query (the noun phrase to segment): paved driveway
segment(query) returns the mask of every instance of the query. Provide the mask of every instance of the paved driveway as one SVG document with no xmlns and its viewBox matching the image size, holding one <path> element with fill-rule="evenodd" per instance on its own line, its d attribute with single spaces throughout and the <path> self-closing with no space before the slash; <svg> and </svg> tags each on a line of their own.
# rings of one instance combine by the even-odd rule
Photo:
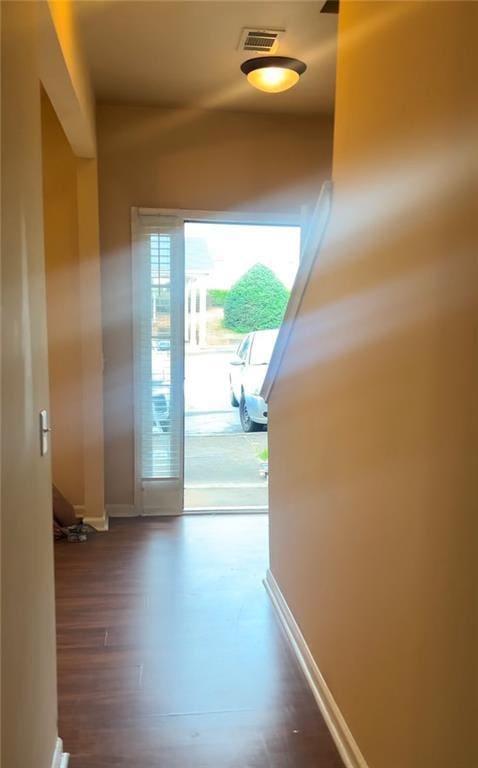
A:
<svg viewBox="0 0 478 768">
<path fill-rule="evenodd" d="M 267 446 L 267 432 L 245 434 L 240 425 L 238 409 L 231 406 L 229 399 L 229 362 L 233 352 L 216 351 L 190 354 L 186 357 L 185 399 L 186 403 L 185 428 L 185 508 L 236 507 L 266 507 L 268 502 L 268 485 L 266 480 L 260 476 L 261 462 L 259 455 Z"/>
<path fill-rule="evenodd" d="M 229 434 L 243 434 L 240 422 L 238 409 L 230 407 L 228 410 L 218 411 L 190 411 L 185 413 L 185 432 L 186 436 L 205 436 Z"/>
<path fill-rule="evenodd" d="M 229 362 L 233 355 L 234 350 L 226 351 L 220 350 L 190 353 L 186 355 L 185 372 L 185 429 L 186 435 L 219 435 L 227 433 L 242 433 L 238 409 L 233 407 L 230 402 L 229 379 Z"/>
</svg>

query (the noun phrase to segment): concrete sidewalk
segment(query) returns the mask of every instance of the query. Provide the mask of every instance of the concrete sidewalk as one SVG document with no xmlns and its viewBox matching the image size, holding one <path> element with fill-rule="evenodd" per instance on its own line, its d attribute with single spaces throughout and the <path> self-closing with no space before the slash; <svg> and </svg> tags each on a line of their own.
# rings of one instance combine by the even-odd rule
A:
<svg viewBox="0 0 478 768">
<path fill-rule="evenodd" d="M 245 507 L 268 506 L 268 481 L 260 476 L 261 460 L 257 455 L 267 447 L 267 432 L 261 432 L 248 434 L 236 433 L 209 435 L 190 435 L 186 437 L 185 448 L 185 507 L 213 508 L 228 507 Z"/>
<path fill-rule="evenodd" d="M 231 406 L 227 410 L 213 411 L 190 411 L 185 414 L 185 429 L 186 441 L 191 436 L 219 436 L 232 433 L 243 433 L 240 421 L 239 413 L 239 409 Z"/>
</svg>

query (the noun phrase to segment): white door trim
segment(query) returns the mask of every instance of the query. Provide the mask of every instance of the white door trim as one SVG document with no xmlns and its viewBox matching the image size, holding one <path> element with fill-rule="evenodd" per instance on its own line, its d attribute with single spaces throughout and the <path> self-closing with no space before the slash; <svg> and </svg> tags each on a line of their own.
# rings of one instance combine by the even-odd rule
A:
<svg viewBox="0 0 478 768">
<path fill-rule="evenodd" d="M 149 515 L 177 515 L 183 512 L 184 502 L 182 497 L 184 485 L 184 402 L 182 402 L 181 413 L 182 420 L 179 452 L 181 495 L 180 510 L 178 510 L 173 487 L 177 488 L 177 483 L 174 479 L 147 480 L 147 491 L 143 481 L 142 472 L 142 416 L 140 407 L 142 386 L 140 353 L 141 347 L 141 327 L 137 317 L 142 317 L 144 297 L 141 288 L 143 276 L 141 272 L 150 256 L 143 253 L 144 243 L 144 219 L 151 215 L 151 225 L 156 224 L 152 220 L 155 216 L 172 219 L 171 227 L 179 233 L 179 246 L 176 252 L 180 257 L 175 269 L 171 269 L 172 280 L 171 299 L 175 303 L 173 312 L 178 316 L 175 328 L 176 343 L 178 350 L 184 341 L 184 221 L 181 210 L 151 209 L 132 207 L 131 212 L 131 225 L 132 231 L 131 260 L 133 298 L 133 357 L 134 379 L 134 507 L 136 516 Z M 166 492 L 167 502 L 166 507 L 160 509 L 155 503 L 151 503 L 151 490 L 154 483 L 160 483 Z M 183 392 L 184 368 L 184 354 L 175 369 L 178 381 L 174 380 L 173 386 L 177 391 L 179 400 L 179 391 Z M 139 258 L 139 267 L 134 257 Z"/>
<path fill-rule="evenodd" d="M 134 516 L 184 514 L 184 507 L 179 513 L 169 509 L 160 510 L 153 504 L 145 504 L 141 466 L 141 417 L 137 405 L 141 387 L 138 352 L 140 348 L 139 327 L 136 321 L 139 293 L 138 275 L 134 262 L 134 256 L 141 248 L 141 219 L 160 217 L 175 217 L 182 225 L 183 252 L 184 250 L 184 224 L 195 222 L 268 226 L 300 226 L 303 234 L 307 213 L 306 208 L 290 213 L 279 212 L 213 211 L 194 209 L 176 209 L 135 206 L 131 209 L 132 242 L 131 247 L 131 261 L 133 296 L 133 348 L 134 370 Z M 184 322 L 184 290 L 179 298 L 181 317 Z M 184 482 L 184 425 L 183 423 L 182 448 L 183 484 Z M 184 327 L 181 335 L 184 339 Z M 123 512 L 119 514 L 130 514 Z"/>
<path fill-rule="evenodd" d="M 201 222 L 206 222 L 222 224 L 244 224 L 282 226 L 302 226 L 304 222 L 305 211 L 285 213 L 234 211 L 212 211 L 197 209 L 179 209 L 157 208 L 139 207 L 135 210 L 143 216 L 175 216 L 182 219 L 184 223 Z"/>
</svg>

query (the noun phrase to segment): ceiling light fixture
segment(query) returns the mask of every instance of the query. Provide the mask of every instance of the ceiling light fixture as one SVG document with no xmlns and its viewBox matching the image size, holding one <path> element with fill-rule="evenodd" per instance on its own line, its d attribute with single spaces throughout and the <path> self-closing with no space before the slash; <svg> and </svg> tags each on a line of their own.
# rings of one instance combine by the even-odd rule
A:
<svg viewBox="0 0 478 768">
<path fill-rule="evenodd" d="M 307 68 L 305 63 L 299 60 L 292 58 L 280 56 L 266 56 L 262 57 L 255 57 L 244 62 L 241 66 L 241 70 L 247 77 L 249 83 L 254 87 L 262 91 L 270 93 L 277 93 L 287 90 L 295 85 Z"/>
</svg>

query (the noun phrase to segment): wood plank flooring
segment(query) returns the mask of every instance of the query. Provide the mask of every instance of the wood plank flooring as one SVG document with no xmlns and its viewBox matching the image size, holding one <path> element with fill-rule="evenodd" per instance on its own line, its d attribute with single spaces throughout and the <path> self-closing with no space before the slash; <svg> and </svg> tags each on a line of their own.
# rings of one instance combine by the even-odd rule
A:
<svg viewBox="0 0 478 768">
<path fill-rule="evenodd" d="M 96 535 L 84 544 L 56 543 L 59 716 L 59 732 L 71 757 L 70 768 L 340 768 L 342 763 L 301 672 L 281 632 L 262 584 L 267 565 L 267 517 L 261 514 L 152 519 L 114 520 L 109 533 Z"/>
</svg>

